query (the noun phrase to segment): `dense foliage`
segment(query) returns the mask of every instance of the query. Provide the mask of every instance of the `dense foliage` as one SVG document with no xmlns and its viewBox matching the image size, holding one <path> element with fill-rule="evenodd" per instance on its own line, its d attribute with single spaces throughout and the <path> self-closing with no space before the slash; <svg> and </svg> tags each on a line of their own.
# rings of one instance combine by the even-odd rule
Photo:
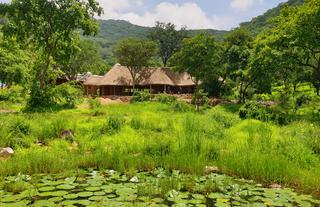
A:
<svg viewBox="0 0 320 207">
<path fill-rule="evenodd" d="M 118 45 L 115 51 L 115 54 L 120 64 L 128 67 L 133 83 L 133 89 L 135 89 L 135 85 L 138 83 L 139 79 L 143 78 L 143 76 L 138 76 L 139 72 L 141 72 L 145 67 L 149 66 L 151 61 L 155 56 L 157 49 L 156 45 L 154 42 L 142 39 L 128 39 L 121 41 Z"/>
</svg>

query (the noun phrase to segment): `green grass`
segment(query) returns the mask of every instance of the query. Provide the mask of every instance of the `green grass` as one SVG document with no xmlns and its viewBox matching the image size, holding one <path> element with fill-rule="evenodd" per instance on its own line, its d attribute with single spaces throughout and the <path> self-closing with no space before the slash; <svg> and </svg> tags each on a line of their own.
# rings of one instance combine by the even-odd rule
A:
<svg viewBox="0 0 320 207">
<path fill-rule="evenodd" d="M 305 122 L 298 122 L 282 127 L 254 120 L 240 120 L 237 114 L 231 112 L 237 107 L 227 106 L 220 106 L 198 113 L 187 110 L 175 110 L 175 104 L 147 103 L 136 103 L 132 104 L 111 105 L 90 109 L 83 109 L 65 110 L 53 113 L 11 114 L 0 114 L 0 146 L 12 146 L 16 152 L 14 157 L 1 161 L 0 176 L 22 174 L 71 172 L 81 168 L 114 169 L 127 174 L 134 174 L 135 170 L 151 170 L 160 167 L 170 170 L 178 169 L 183 172 L 198 175 L 203 174 L 206 166 L 217 166 L 225 173 L 262 182 L 266 184 L 278 183 L 320 196 L 320 139 L 319 126 Z M 59 138 L 60 133 L 64 130 L 71 130 L 74 136 L 72 140 Z"/>
</svg>

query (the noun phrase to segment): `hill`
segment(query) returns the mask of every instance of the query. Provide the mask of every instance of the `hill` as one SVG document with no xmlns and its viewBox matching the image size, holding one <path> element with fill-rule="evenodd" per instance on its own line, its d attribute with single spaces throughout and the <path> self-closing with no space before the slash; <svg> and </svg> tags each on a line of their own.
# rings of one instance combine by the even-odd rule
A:
<svg viewBox="0 0 320 207">
<path fill-rule="evenodd" d="M 110 64 L 114 64 L 115 60 L 112 56 L 112 52 L 114 47 L 117 43 L 123 39 L 131 37 L 134 38 L 146 38 L 152 27 L 146 27 L 135 25 L 127 21 L 121 20 L 99 20 L 100 25 L 100 29 L 98 34 L 94 37 L 90 37 L 86 38 L 93 41 L 98 44 L 101 48 L 101 54 L 103 58 Z M 216 36 L 218 40 L 222 40 L 224 35 L 228 31 L 223 31 L 211 29 L 205 30 L 188 30 L 189 36 L 193 36 L 202 32 L 206 32 Z"/>
<path fill-rule="evenodd" d="M 241 23 L 240 26 L 242 27 L 249 30 L 250 31 L 254 34 L 258 34 L 259 33 L 270 25 L 269 21 L 270 19 L 279 15 L 282 7 L 283 7 L 284 4 L 287 4 L 291 6 L 294 6 L 303 4 L 304 0 L 289 0 L 288 2 L 282 3 L 280 4 L 276 7 L 269 10 L 262 15 L 256 17 L 251 20 L 252 21 Z"/>
</svg>

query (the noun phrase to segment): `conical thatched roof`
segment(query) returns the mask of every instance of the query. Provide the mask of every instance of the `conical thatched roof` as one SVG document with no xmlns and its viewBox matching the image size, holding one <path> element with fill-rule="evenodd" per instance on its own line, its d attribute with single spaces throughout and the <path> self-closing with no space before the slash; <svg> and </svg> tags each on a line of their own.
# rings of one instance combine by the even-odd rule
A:
<svg viewBox="0 0 320 207">
<path fill-rule="evenodd" d="M 84 85 L 95 86 L 99 86 L 100 84 L 100 82 L 103 77 L 104 76 L 90 75 L 89 78 L 88 76 L 84 82 Z"/>
<path fill-rule="evenodd" d="M 190 75 L 186 73 L 178 73 L 174 72 L 168 68 L 147 68 L 140 72 L 137 76 L 137 81 L 136 85 L 142 85 L 140 86 L 149 85 L 159 85 L 180 86 L 193 86 L 196 84 L 192 80 Z M 126 66 L 121 66 L 120 64 L 116 64 L 110 71 L 101 78 L 97 77 L 88 78 L 84 83 L 84 85 L 93 85 L 92 82 L 100 86 L 104 85 L 119 86 L 132 86 L 133 81 L 130 72 Z"/>
</svg>

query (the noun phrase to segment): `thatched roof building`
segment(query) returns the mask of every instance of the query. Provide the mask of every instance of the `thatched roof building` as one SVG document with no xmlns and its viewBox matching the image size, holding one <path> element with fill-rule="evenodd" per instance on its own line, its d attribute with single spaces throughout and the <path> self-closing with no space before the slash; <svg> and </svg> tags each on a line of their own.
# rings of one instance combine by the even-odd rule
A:
<svg viewBox="0 0 320 207">
<path fill-rule="evenodd" d="M 192 79 L 191 76 L 186 73 L 178 73 L 174 72 L 168 68 L 146 68 L 137 75 L 137 80 L 135 85 L 137 89 L 147 89 L 154 93 L 160 93 L 164 92 L 177 94 L 180 93 L 192 93 L 194 90 L 196 85 Z M 114 95 L 129 95 L 132 91 L 133 84 L 133 80 L 130 73 L 128 68 L 117 63 L 110 71 L 103 76 L 91 76 L 84 82 L 85 92 L 88 95 L 96 95 L 97 93 L 103 96 Z"/>
</svg>

